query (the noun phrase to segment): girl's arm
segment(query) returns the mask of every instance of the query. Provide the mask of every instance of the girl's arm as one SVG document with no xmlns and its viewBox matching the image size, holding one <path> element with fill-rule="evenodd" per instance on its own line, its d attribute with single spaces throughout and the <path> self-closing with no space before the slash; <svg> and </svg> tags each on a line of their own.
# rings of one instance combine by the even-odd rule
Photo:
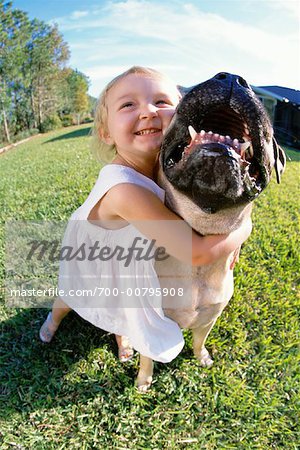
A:
<svg viewBox="0 0 300 450">
<path fill-rule="evenodd" d="M 154 239 L 156 247 L 160 246 L 165 248 L 167 253 L 184 262 L 197 266 L 209 264 L 224 256 L 228 255 L 237 249 L 249 236 L 252 230 L 252 225 L 250 217 L 242 227 L 228 234 L 201 236 L 196 232 L 180 217 L 167 208 L 155 194 L 148 190 L 137 185 L 124 183 L 117 185 L 108 191 L 102 201 L 105 202 L 105 208 L 113 216 L 117 218 L 121 218 L 132 224 L 149 239 Z"/>
</svg>

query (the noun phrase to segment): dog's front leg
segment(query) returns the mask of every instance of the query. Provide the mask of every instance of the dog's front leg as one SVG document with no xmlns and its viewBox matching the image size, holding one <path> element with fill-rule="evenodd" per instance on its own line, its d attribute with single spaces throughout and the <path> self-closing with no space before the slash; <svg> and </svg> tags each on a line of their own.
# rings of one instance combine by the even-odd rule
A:
<svg viewBox="0 0 300 450">
<path fill-rule="evenodd" d="M 193 348 L 195 357 L 198 359 L 202 367 L 211 367 L 213 364 L 213 360 L 205 346 L 205 342 L 212 328 L 215 323 L 216 319 L 206 325 L 193 329 Z"/>
<path fill-rule="evenodd" d="M 198 322 L 198 326 L 192 330 L 193 332 L 193 347 L 195 356 L 203 367 L 211 367 L 213 364 L 213 360 L 210 355 L 205 346 L 206 340 L 218 317 L 220 316 L 228 301 L 224 301 L 219 303 L 204 305 L 198 311 L 201 321 Z"/>
<path fill-rule="evenodd" d="M 147 357 L 140 354 L 140 367 L 136 381 L 136 385 L 139 391 L 142 392 L 146 392 L 149 388 L 151 386 L 153 373 L 153 360 Z"/>
</svg>

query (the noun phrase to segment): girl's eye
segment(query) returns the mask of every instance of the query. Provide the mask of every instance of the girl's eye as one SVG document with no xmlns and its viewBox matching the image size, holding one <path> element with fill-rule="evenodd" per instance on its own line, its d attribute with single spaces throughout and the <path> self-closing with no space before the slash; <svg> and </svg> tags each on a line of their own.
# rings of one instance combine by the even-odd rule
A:
<svg viewBox="0 0 300 450">
<path fill-rule="evenodd" d="M 127 102 L 123 104 L 120 109 L 132 107 L 130 106 L 133 106 L 133 103 L 131 102 Z"/>
<path fill-rule="evenodd" d="M 168 107 L 173 106 L 173 104 L 171 100 L 163 99 L 161 99 L 157 101 L 156 104 L 159 105 Z"/>
</svg>

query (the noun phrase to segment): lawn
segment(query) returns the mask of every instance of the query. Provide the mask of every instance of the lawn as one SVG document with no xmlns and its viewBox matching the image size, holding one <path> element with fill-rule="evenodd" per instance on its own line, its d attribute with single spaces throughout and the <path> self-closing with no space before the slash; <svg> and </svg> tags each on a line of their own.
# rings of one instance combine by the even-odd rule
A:
<svg viewBox="0 0 300 450">
<path fill-rule="evenodd" d="M 243 248 L 239 262 L 235 269 L 235 295 L 210 334 L 207 345 L 214 357 L 215 363 L 211 369 L 202 369 L 193 357 L 190 332 L 185 330 L 186 345 L 181 354 L 170 365 L 156 364 L 154 385 L 149 393 L 139 394 L 132 384 L 138 368 L 138 357 L 123 365 L 118 361 L 113 336 L 97 329 L 72 313 L 64 321 L 53 342 L 47 346 L 38 341 L 38 330 L 46 314 L 46 309 L 15 309 L 6 307 L 3 292 L 0 302 L 0 445 L 1 449 L 179 449 L 299 449 L 299 380 L 298 323 L 299 299 L 297 295 L 299 220 L 298 212 L 299 186 L 299 152 L 289 149 L 290 158 L 280 186 L 273 181 L 255 203 L 253 218 L 253 233 Z M 0 156 L 1 218 L 0 240 L 4 241 L 4 222 L 10 219 L 66 221 L 70 215 L 85 199 L 94 183 L 100 167 L 89 152 L 88 125 L 36 137 Z M 0 246 L 0 278 L 4 280 L 4 248 Z"/>
</svg>

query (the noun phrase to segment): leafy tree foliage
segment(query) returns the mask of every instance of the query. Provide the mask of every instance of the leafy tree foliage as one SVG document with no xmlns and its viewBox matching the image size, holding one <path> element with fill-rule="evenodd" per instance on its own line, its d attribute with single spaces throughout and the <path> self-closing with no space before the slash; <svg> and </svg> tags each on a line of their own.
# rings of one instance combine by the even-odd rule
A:
<svg viewBox="0 0 300 450">
<path fill-rule="evenodd" d="M 89 113 L 91 109 L 88 94 L 88 78 L 83 74 L 66 66 L 70 55 L 69 49 L 56 25 L 49 25 L 37 19 L 29 20 L 27 13 L 12 7 L 12 2 L 0 0 L 0 142 L 10 142 L 13 136 L 33 129 L 41 131 L 49 128 L 50 124 L 55 127 L 63 121 L 64 115 L 75 116 L 78 123 L 84 113 Z"/>
<path fill-rule="evenodd" d="M 76 113 L 77 118 L 77 122 L 79 125 L 82 114 L 86 113 L 91 110 L 88 94 L 87 95 L 88 90 L 89 82 L 87 77 L 82 73 L 77 70 L 73 70 L 69 68 L 64 72 L 66 86 L 64 87 L 64 91 L 66 95 L 64 107 L 65 108 L 63 112 L 69 114 L 73 112 Z"/>
</svg>

